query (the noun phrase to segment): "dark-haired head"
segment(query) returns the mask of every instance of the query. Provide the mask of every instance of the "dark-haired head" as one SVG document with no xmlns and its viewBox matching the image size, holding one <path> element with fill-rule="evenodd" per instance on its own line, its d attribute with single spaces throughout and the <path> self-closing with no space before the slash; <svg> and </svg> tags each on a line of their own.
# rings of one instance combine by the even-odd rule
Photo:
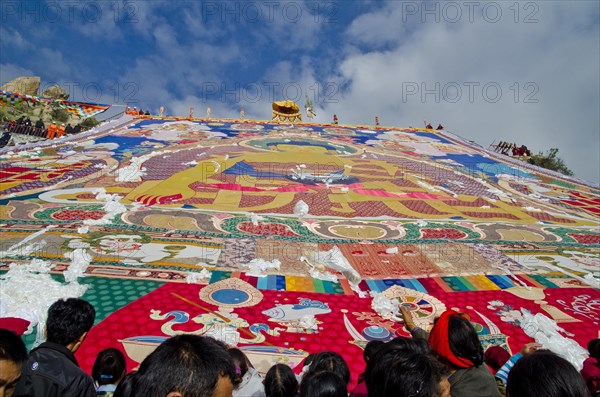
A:
<svg viewBox="0 0 600 397">
<path fill-rule="evenodd" d="M 300 386 L 300 397 L 347 397 L 348 393 L 347 389 L 346 382 L 333 372 L 325 371 L 318 371 L 316 372 L 311 372 L 304 377 Z"/>
<path fill-rule="evenodd" d="M 229 354 L 223 344 L 212 338 L 193 335 L 178 335 L 165 341 L 140 364 L 135 384 L 135 397 L 160 397 L 180 395 L 186 397 L 215 397 L 223 395 L 231 395 L 232 384 L 235 377 L 235 367 Z"/>
<path fill-rule="evenodd" d="M 391 351 L 395 355 L 402 355 L 421 354 L 426 355 L 431 354 L 431 350 L 427 342 L 422 339 L 399 336 L 379 348 L 372 357 L 373 358 L 378 357 L 379 350 L 385 350 L 389 356 Z M 369 377 L 369 372 L 376 368 L 372 365 L 367 365 L 365 372 L 365 378 Z"/>
<path fill-rule="evenodd" d="M 27 353 L 25 345 L 19 336 L 9 330 L 0 328 L 0 395 L 5 396 L 11 396 L 17 383 L 20 379 L 22 367 L 27 358 Z"/>
<path fill-rule="evenodd" d="M 507 381 L 507 397 L 589 397 L 589 392 L 582 377 L 576 369 L 566 360 L 548 350 L 538 350 L 531 354 L 523 357 L 512 368 L 509 373 Z"/>
<path fill-rule="evenodd" d="M 119 383 L 116 388 L 113 394 L 113 397 L 132 397 L 134 389 L 135 381 L 137 377 L 137 372 L 133 371 L 125 375 Z"/>
<path fill-rule="evenodd" d="M 247 357 L 240 349 L 236 348 L 229 348 L 228 352 L 232 359 L 233 363 L 236 368 L 236 377 L 234 380 L 234 384 L 237 385 L 241 383 L 243 376 L 247 373 L 249 368 L 252 367 L 251 363 Z"/>
<path fill-rule="evenodd" d="M 369 360 L 377 350 L 377 349 L 381 347 L 386 342 L 376 340 L 372 340 L 367 343 L 364 349 L 363 354 L 363 358 L 365 362 L 368 362 Z"/>
<path fill-rule="evenodd" d="M 452 368 L 468 368 L 481 365 L 483 362 L 483 350 L 476 331 L 470 321 L 458 313 L 451 310 L 447 310 L 437 319 L 429 336 L 429 343 L 438 358 Z"/>
<path fill-rule="evenodd" d="M 292 397 L 296 395 L 298 384 L 296 377 L 292 369 L 288 366 L 284 364 L 276 364 L 270 368 L 265 377 L 264 384 L 266 397 Z"/>
<path fill-rule="evenodd" d="M 418 338 L 413 338 L 409 337 L 399 336 L 387 343 L 395 346 L 399 349 L 403 349 L 409 352 L 417 353 L 422 354 L 431 354 L 431 349 L 429 345 L 426 340 Z"/>
<path fill-rule="evenodd" d="M 13 362 L 20 366 L 22 364 L 27 360 L 27 351 L 25 345 L 20 336 L 9 330 L 0 328 L 0 360 L 4 360 Z"/>
<path fill-rule="evenodd" d="M 483 358 L 484 354 L 482 346 L 476 331 L 470 321 L 461 316 L 456 315 L 450 317 L 448 325 L 448 335 L 450 348 L 455 355 L 470 360 L 476 366 L 483 364 Z"/>
<path fill-rule="evenodd" d="M 412 347 L 404 343 L 388 343 L 382 346 L 367 364 L 365 379 L 369 395 L 381 397 L 407 397 L 411 396 L 428 397 L 438 397 L 440 394 L 442 381 L 447 383 L 445 367 L 431 355 L 421 351 L 422 347 L 416 344 Z"/>
<path fill-rule="evenodd" d="M 126 363 L 125 358 L 122 352 L 115 348 L 109 348 L 99 352 L 92 368 L 92 376 L 97 385 L 116 384 L 122 379 L 126 372 Z"/>
<path fill-rule="evenodd" d="M 600 338 L 596 338 L 589 341 L 587 346 L 590 357 L 595 358 L 600 361 Z"/>
<path fill-rule="evenodd" d="M 75 345 L 74 349 L 76 350 L 89 330 L 92 328 L 95 318 L 95 309 L 91 304 L 84 300 L 77 298 L 71 298 L 63 300 L 59 300 L 52 304 L 48 310 L 48 316 L 46 326 L 46 336 L 48 341 L 62 345 L 62 346 Z"/>
<path fill-rule="evenodd" d="M 347 386 L 350 380 L 350 372 L 346 362 L 339 353 L 328 351 L 317 353 L 306 375 L 317 372 L 326 371 L 334 373 L 342 379 Z"/>
</svg>

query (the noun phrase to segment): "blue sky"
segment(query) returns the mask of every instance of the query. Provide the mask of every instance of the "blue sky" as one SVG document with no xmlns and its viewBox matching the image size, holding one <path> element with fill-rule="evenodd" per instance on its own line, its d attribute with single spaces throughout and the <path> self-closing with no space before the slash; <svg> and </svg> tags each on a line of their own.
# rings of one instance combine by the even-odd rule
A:
<svg viewBox="0 0 600 397">
<path fill-rule="evenodd" d="M 498 140 L 513 141 L 537 152 L 554 148 L 579 177 L 597 183 L 600 179 L 600 3 L 596 1 L 493 2 L 433 1 L 169 1 L 21 1 L 3 0 L 0 4 L 0 83 L 22 75 L 38 75 L 45 87 L 57 82 L 68 88 L 72 98 L 84 101 L 133 105 L 156 112 L 162 104 L 170 115 L 187 115 L 191 105 L 196 116 L 204 115 L 210 105 L 213 117 L 236 117 L 243 107 L 247 118 L 270 119 L 270 102 L 288 97 L 303 105 L 307 94 L 315 103 L 318 122 L 330 122 L 335 113 L 343 124 L 373 124 L 376 115 L 384 126 L 422 126 L 424 118 L 485 147 Z"/>
</svg>

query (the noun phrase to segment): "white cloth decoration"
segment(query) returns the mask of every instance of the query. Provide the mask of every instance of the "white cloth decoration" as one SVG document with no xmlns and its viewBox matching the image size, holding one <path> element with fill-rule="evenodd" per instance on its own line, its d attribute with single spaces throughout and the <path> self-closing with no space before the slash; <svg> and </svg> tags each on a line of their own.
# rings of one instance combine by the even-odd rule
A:
<svg viewBox="0 0 600 397">
<path fill-rule="evenodd" d="M 572 339 L 562 336 L 560 332 L 568 335 L 573 336 L 557 325 L 555 321 L 540 313 L 533 315 L 529 310 L 522 308 L 523 318 L 519 325 L 527 335 L 535 339 L 536 342 L 541 344 L 544 348 L 550 350 L 568 361 L 579 371 L 582 369 L 584 360 L 588 357 L 588 352 Z"/>
</svg>

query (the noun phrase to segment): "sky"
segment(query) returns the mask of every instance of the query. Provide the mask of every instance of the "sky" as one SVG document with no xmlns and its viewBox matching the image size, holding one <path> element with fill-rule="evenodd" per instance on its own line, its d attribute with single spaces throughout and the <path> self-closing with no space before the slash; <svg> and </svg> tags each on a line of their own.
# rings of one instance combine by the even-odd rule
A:
<svg viewBox="0 0 600 397">
<path fill-rule="evenodd" d="M 212 117 L 237 118 L 243 108 L 246 118 L 270 120 L 273 100 L 292 99 L 303 108 L 307 97 L 315 104 L 316 122 L 330 123 L 335 113 L 341 124 L 374 125 L 376 115 L 383 126 L 422 127 L 425 119 L 435 127 L 439 122 L 449 131 L 487 148 L 494 142 L 507 141 L 525 145 L 535 153 L 555 148 L 577 177 L 600 184 L 600 1 L 381 1 L 367 0 L 313 1 L 253 0 L 203 1 L 125 1 L 109 0 L 23 1 L 3 0 L 0 4 L 0 84 L 19 76 L 41 76 L 43 89 L 57 83 L 65 87 L 74 100 L 113 104 L 112 112 L 122 111 L 125 103 L 155 113 L 164 105 L 165 114 L 187 116 L 192 106 L 196 117 L 203 117 L 210 106 Z"/>
</svg>

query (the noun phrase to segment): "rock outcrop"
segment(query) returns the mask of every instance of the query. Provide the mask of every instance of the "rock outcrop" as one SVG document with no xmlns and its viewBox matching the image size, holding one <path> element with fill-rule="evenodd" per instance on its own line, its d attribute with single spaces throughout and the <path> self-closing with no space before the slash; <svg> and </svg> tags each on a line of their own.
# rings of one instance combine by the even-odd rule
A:
<svg viewBox="0 0 600 397">
<path fill-rule="evenodd" d="M 45 90 L 41 95 L 43 97 L 48 97 L 56 99 L 62 99 L 66 100 L 69 98 L 69 94 L 60 86 L 59 85 L 55 85 Z"/>
<path fill-rule="evenodd" d="M 17 92 L 22 94 L 33 95 L 37 95 L 40 86 L 41 80 L 39 76 L 33 76 L 31 77 L 19 77 L 1 86 L 0 89 L 5 91 L 12 92 Z"/>
</svg>

